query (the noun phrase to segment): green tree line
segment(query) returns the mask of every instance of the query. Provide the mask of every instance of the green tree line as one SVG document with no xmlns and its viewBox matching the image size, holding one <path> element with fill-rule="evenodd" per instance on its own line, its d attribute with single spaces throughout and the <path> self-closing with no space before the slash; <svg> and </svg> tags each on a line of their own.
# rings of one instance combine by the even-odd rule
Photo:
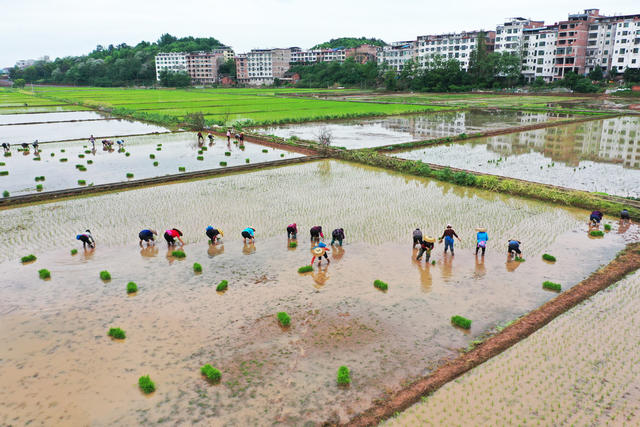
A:
<svg viewBox="0 0 640 427">
<path fill-rule="evenodd" d="M 371 38 L 361 37 L 357 38 L 353 37 L 342 37 L 340 38 L 332 39 L 326 42 L 315 45 L 310 49 L 319 49 L 346 48 L 355 48 L 365 44 L 376 46 L 385 46 L 386 44 L 383 40 L 375 38 Z"/>
</svg>

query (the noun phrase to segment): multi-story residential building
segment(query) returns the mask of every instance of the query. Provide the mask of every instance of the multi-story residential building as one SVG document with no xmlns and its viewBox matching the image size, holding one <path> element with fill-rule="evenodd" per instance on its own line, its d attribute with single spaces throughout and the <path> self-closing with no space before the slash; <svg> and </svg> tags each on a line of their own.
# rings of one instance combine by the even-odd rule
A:
<svg viewBox="0 0 640 427">
<path fill-rule="evenodd" d="M 547 82 L 551 82 L 554 77 L 554 69 L 556 48 L 557 26 L 546 26 L 527 29 L 523 30 L 522 69 L 522 73 L 529 82 L 534 80 L 539 77 L 543 78 Z"/>
<path fill-rule="evenodd" d="M 160 79 L 160 72 L 164 70 L 168 70 L 170 72 L 187 72 L 187 54 L 180 52 L 163 52 L 157 54 L 155 58 L 156 68 L 156 75 L 158 82 Z"/>
<path fill-rule="evenodd" d="M 337 61 L 342 63 L 346 58 L 346 50 L 342 48 L 306 50 L 302 50 L 296 47 L 297 48 L 291 48 L 291 63 L 304 63 L 327 62 Z"/>
<path fill-rule="evenodd" d="M 438 35 L 427 35 L 418 37 L 415 56 L 419 66 L 423 68 L 427 67 L 434 57 L 439 56 L 446 59 L 456 59 L 460 64 L 461 69 L 468 70 L 471 53 L 477 46 L 479 33 L 484 33 L 486 47 L 488 52 L 492 52 L 494 48 L 496 33 L 493 31 L 474 31 L 470 32 L 454 33 Z"/>
<path fill-rule="evenodd" d="M 292 48 L 285 49 L 254 49 L 247 53 L 236 57 L 236 69 L 238 82 L 242 84 L 255 85 L 269 85 L 273 84 L 275 79 L 285 79 L 285 74 L 289 69 L 292 56 Z"/>
<path fill-rule="evenodd" d="M 624 72 L 626 68 L 640 68 L 640 14 L 628 17 L 623 17 L 616 23 L 615 40 L 613 47 L 613 52 L 611 62 L 611 69 L 620 73 Z"/>
<path fill-rule="evenodd" d="M 417 42 L 415 41 L 398 41 L 400 42 L 395 42 L 388 46 L 385 46 L 380 53 L 377 59 L 379 64 L 385 63 L 392 69 L 398 72 L 402 71 L 406 62 L 415 58 Z"/>
<path fill-rule="evenodd" d="M 231 47 L 223 47 L 221 48 L 212 50 L 212 53 L 219 54 L 221 54 L 225 62 L 231 60 L 235 59 L 235 54 Z"/>
<path fill-rule="evenodd" d="M 513 54 L 521 55 L 524 42 L 524 30 L 544 26 L 544 21 L 534 21 L 530 19 L 519 17 L 510 20 L 496 27 L 495 50 L 496 52 L 501 53 L 507 52 Z"/>
<path fill-rule="evenodd" d="M 577 14 L 570 14 L 567 20 L 558 22 L 558 32 L 556 44 L 556 54 L 554 71 L 555 79 L 562 79 L 566 73 L 570 71 L 580 74 L 585 74 L 586 68 L 586 64 L 589 29 L 600 15 L 598 9 L 587 9 L 583 13 Z"/>
<path fill-rule="evenodd" d="M 248 59 L 246 54 L 240 54 L 235 56 L 236 74 L 236 78 L 238 82 L 244 82 L 248 81 L 249 77 L 248 63 Z"/>
<path fill-rule="evenodd" d="M 355 48 L 349 48 L 345 50 L 346 57 L 349 58 L 353 57 L 355 61 L 363 64 L 370 61 L 376 62 L 378 54 L 382 49 L 381 47 L 365 44 Z"/>
<path fill-rule="evenodd" d="M 193 83 L 198 84 L 213 84 L 217 82 L 218 66 L 224 62 L 224 55 L 222 51 L 217 52 L 194 52 L 190 53 L 186 56 L 187 66 L 187 71 L 191 78 Z"/>
</svg>

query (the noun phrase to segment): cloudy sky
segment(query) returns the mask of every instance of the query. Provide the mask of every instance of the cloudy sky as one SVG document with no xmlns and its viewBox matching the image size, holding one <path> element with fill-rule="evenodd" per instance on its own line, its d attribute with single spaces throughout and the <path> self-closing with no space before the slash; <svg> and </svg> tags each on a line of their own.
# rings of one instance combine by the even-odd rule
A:
<svg viewBox="0 0 640 427">
<path fill-rule="evenodd" d="M 576 13 L 587 7 L 601 7 L 601 13 L 609 15 L 640 13 L 640 3 L 636 0 L 609 0 L 596 4 L 570 0 L 539 0 L 528 2 L 489 0 L 426 1 L 422 0 L 323 0 L 319 1 L 285 0 L 198 1 L 194 0 L 111 0 L 100 2 L 93 0 L 24 0 L 18 1 L 0 0 L 0 67 L 13 66 L 18 59 L 38 58 L 44 55 L 53 57 L 86 54 L 99 44 L 103 45 L 125 43 L 134 45 L 142 40 L 155 41 L 166 31 L 176 36 L 212 36 L 233 47 L 237 53 L 256 48 L 299 46 L 303 48 L 340 36 L 364 36 L 381 38 L 387 42 L 414 39 L 417 35 L 479 29 L 492 29 L 508 17 L 521 16 L 553 23 L 566 17 L 568 13 Z"/>
</svg>

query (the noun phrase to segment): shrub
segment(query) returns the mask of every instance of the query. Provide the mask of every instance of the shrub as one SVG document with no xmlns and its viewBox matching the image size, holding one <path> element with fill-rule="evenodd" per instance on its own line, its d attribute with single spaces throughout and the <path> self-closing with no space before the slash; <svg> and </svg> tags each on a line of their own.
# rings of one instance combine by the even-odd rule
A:
<svg viewBox="0 0 640 427">
<path fill-rule="evenodd" d="M 174 250 L 176 251 L 172 251 L 171 256 L 175 258 L 185 258 L 186 256 L 185 252 L 181 250 Z"/>
<path fill-rule="evenodd" d="M 111 276 L 109 272 L 105 270 L 101 271 L 100 271 L 99 275 L 100 279 L 104 281 L 108 281 L 111 280 Z"/>
<path fill-rule="evenodd" d="M 29 254 L 29 255 L 21 257 L 21 262 L 24 263 L 32 262 L 36 260 L 37 258 L 35 255 L 31 254 Z"/>
<path fill-rule="evenodd" d="M 349 369 L 345 366 L 340 366 L 337 373 L 337 384 L 341 386 L 346 386 L 350 384 L 351 382 L 350 373 Z"/>
<path fill-rule="evenodd" d="M 263 154 L 264 153 L 268 153 L 268 150 L 266 149 L 262 149 Z"/>
<path fill-rule="evenodd" d="M 222 161 L 218 164 L 220 164 L 220 166 L 227 166 L 227 162 Z"/>
<path fill-rule="evenodd" d="M 39 277 L 44 280 L 47 279 L 49 279 L 51 276 L 50 271 L 46 269 L 42 269 L 38 271 Z"/>
<path fill-rule="evenodd" d="M 3 197 L 6 198 L 10 196 L 10 195 L 9 191 L 5 190 L 3 192 Z"/>
<path fill-rule="evenodd" d="M 291 241 L 288 246 L 291 248 L 296 248 L 297 246 L 297 242 L 295 241 Z"/>
<path fill-rule="evenodd" d="M 375 280 L 373 283 L 374 287 L 378 288 L 379 290 L 386 291 L 388 288 L 388 284 L 380 280 Z"/>
<path fill-rule="evenodd" d="M 278 320 L 280 324 L 284 327 L 286 327 L 290 326 L 290 316 L 285 312 L 278 312 L 277 315 Z"/>
<path fill-rule="evenodd" d="M 249 164 L 250 163 L 250 159 L 248 158 L 246 158 L 245 161 L 245 163 Z"/>
<path fill-rule="evenodd" d="M 225 291 L 228 287 L 228 282 L 227 280 L 223 280 L 217 285 L 216 290 L 216 291 L 220 292 Z"/>
<path fill-rule="evenodd" d="M 9 171 L 0 171 L 0 176 L 5 176 L 9 175 Z"/>
<path fill-rule="evenodd" d="M 555 256 L 550 255 L 545 253 L 545 254 L 542 255 L 542 259 L 546 261 L 553 262 L 557 261 L 556 260 Z"/>
<path fill-rule="evenodd" d="M 561 291 L 561 286 L 560 284 L 548 281 L 544 281 L 543 284 L 543 288 L 555 291 Z"/>
<path fill-rule="evenodd" d="M 589 234 L 594 237 L 600 237 L 604 236 L 604 232 L 600 230 L 591 230 Z"/>
<path fill-rule="evenodd" d="M 77 181 L 78 185 L 86 185 L 86 181 L 84 180 L 79 180 Z"/>
<path fill-rule="evenodd" d="M 472 321 L 461 316 L 456 315 L 451 318 L 451 323 L 464 329 L 470 329 Z"/>
<path fill-rule="evenodd" d="M 137 292 L 138 290 L 137 284 L 134 282 L 129 282 L 127 285 L 127 293 L 129 293 L 129 294 Z"/>
<path fill-rule="evenodd" d="M 204 159 L 204 157 L 202 156 L 197 156 L 197 160 L 199 161 L 203 161 Z"/>
<path fill-rule="evenodd" d="M 201 372 L 210 382 L 214 383 L 218 383 L 221 379 L 221 373 L 218 369 L 214 368 L 209 364 L 205 364 L 205 365 L 201 367 Z"/>
<path fill-rule="evenodd" d="M 610 224 L 604 224 L 604 227 L 605 231 L 611 231 L 612 227 Z"/>
<path fill-rule="evenodd" d="M 72 248 L 70 252 L 72 256 L 77 254 L 78 252 L 78 250 L 74 248 L 73 250 Z"/>
<path fill-rule="evenodd" d="M 126 177 L 129 178 L 133 178 L 134 176 L 134 174 L 132 173 L 126 173 Z"/>
<path fill-rule="evenodd" d="M 305 265 L 307 266 L 303 266 L 298 269 L 298 273 L 305 273 L 313 271 L 313 266 L 309 265 Z"/>
<path fill-rule="evenodd" d="M 153 164 L 153 166 L 157 167 L 159 163 L 157 162 L 159 161 L 154 161 Z"/>
<path fill-rule="evenodd" d="M 194 272 L 199 273 L 203 272 L 202 271 L 202 267 L 201 264 L 197 263 L 195 263 L 194 262 L 193 267 Z"/>
<path fill-rule="evenodd" d="M 179 172 L 185 172 L 186 170 L 186 168 L 184 167 L 180 167 L 178 168 Z"/>
<path fill-rule="evenodd" d="M 138 384 L 140 388 L 145 394 L 149 394 L 155 391 L 156 387 L 154 382 L 150 379 L 149 375 L 145 375 L 147 376 L 141 376 L 138 381 Z"/>
<path fill-rule="evenodd" d="M 109 336 L 116 339 L 125 339 L 126 335 L 125 331 L 120 328 L 110 328 L 108 332 L 108 336 Z"/>
<path fill-rule="evenodd" d="M 231 156 L 231 152 L 225 152 L 224 155 L 227 156 Z"/>
</svg>

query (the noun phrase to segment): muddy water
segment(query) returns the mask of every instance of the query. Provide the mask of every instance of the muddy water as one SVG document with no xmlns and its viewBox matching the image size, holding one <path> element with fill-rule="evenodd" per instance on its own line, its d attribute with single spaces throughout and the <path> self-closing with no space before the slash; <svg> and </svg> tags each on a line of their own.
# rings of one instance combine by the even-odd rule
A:
<svg viewBox="0 0 640 427">
<path fill-rule="evenodd" d="M 511 177 L 583 190 L 602 192 L 623 196 L 640 197 L 640 140 L 640 117 L 622 117 L 616 118 L 478 139 L 462 143 L 438 146 L 398 153 L 398 157 Z"/>
<path fill-rule="evenodd" d="M 297 166 L 4 211 L 0 221 L 10 249 L 0 266 L 0 321 L 1 358 L 0 423 L 127 424 L 168 421 L 172 424 L 269 425 L 278 422 L 293 425 L 335 417 L 342 420 L 405 381 L 428 372 L 442 358 L 451 357 L 485 331 L 526 312 L 554 296 L 540 288 L 543 280 L 556 280 L 568 288 L 611 259 L 627 240 L 638 237 L 634 226 L 621 235 L 617 226 L 602 239 L 588 239 L 584 222 L 586 212 L 554 208 L 550 205 L 467 190 L 331 160 Z M 435 233 L 447 221 L 451 221 L 462 238 L 454 258 L 443 255 L 441 244 L 434 252 L 435 266 L 416 263 L 408 235 L 416 225 Z M 308 227 L 318 224 L 344 227 L 348 237 L 343 248 L 331 251 L 331 264 L 299 276 L 296 269 L 310 261 Z M 185 231 L 187 259 L 173 260 L 163 242 L 150 250 L 138 248 L 136 234 L 144 224 L 162 230 L 173 225 Z M 71 256 L 67 250 L 78 246 L 71 235 L 89 225 L 98 241 L 98 249 Z M 472 255 L 473 227 L 480 223 L 489 227 L 490 245 L 483 262 Z M 503 241 L 512 236 L 524 240 L 526 263 L 507 262 Z M 208 362 L 222 370 L 222 384 L 209 386 L 200 376 L 199 367 Z M 203 229 L 209 222 L 225 230 L 224 245 L 209 247 Z M 301 229 L 298 249 L 288 249 L 284 225 L 296 219 Z M 159 389 L 149 398 L 138 393 L 136 378 L 149 373 Z M 345 364 L 352 370 L 353 385 L 345 390 L 335 387 L 336 369 Z M 451 327 L 448 319 L 458 313 L 475 321 L 469 334 Z M 243 246 L 238 232 L 250 223 L 258 230 L 256 244 Z M 104 335 L 114 325 L 128 332 L 125 342 L 115 342 Z M 281 310 L 292 316 L 292 327 L 282 331 L 273 316 Z M 31 252 L 38 256 L 37 262 L 22 267 L 16 257 Z M 391 287 L 385 294 L 372 287 L 373 279 L 384 279 Z M 43 282 L 36 277 L 38 268 L 51 269 L 53 279 Z M 125 284 L 134 280 L 140 288 L 135 296 L 126 296 Z M 539 259 L 542 252 L 553 253 L 559 261 L 552 266 Z M 219 295 L 214 286 L 223 278 L 230 283 L 228 292 Z M 109 270 L 113 279 L 107 284 L 99 280 L 98 271 Z M 203 264 L 203 274 L 193 274 L 192 262 Z"/>
<path fill-rule="evenodd" d="M 107 118 L 108 116 L 92 111 L 80 111 L 78 112 L 68 112 L 46 113 L 18 114 L 12 114 L 0 115 L 0 124 L 4 125 L 11 124 L 38 123 L 43 122 L 71 121 L 82 120 L 98 120 Z"/>
<path fill-rule="evenodd" d="M 202 147 L 198 146 L 196 134 L 187 132 L 124 138 L 124 150 L 103 151 L 101 142 L 96 142 L 96 150 L 91 150 L 91 146 L 86 140 L 57 143 L 43 144 L 37 154 L 32 148 L 28 153 L 13 151 L 12 157 L 0 157 L 0 161 L 5 163 L 0 169 L 9 171 L 9 175 L 0 177 L 0 191 L 8 190 L 12 196 L 37 192 L 36 184 L 43 184 L 43 192 L 78 187 L 78 180 L 85 180 L 87 185 L 127 181 L 126 173 L 133 173 L 135 179 L 147 178 L 180 173 L 178 168 L 183 167 L 188 171 L 221 168 L 220 162 L 227 162 L 227 166 L 245 165 L 248 158 L 251 164 L 303 156 L 300 154 L 249 143 L 245 143 L 244 149 L 233 143 L 227 144 L 226 139 L 216 138 L 212 144 L 207 141 L 205 150 L 202 155 L 203 160 L 197 160 Z M 35 182 L 35 176 L 45 176 L 45 182 Z M 81 171 L 75 167 L 81 163 L 87 170 Z M 67 162 L 60 162 L 61 158 L 66 158 Z M 158 162 L 158 166 L 154 166 L 154 162 Z M 226 156 L 226 151 L 232 155 Z M 156 156 L 151 160 L 150 155 Z"/>
<path fill-rule="evenodd" d="M 294 136 L 300 139 L 317 141 L 321 130 L 326 129 L 332 133 L 332 145 L 345 147 L 350 149 L 382 146 L 418 140 L 422 140 L 490 130 L 513 127 L 545 122 L 570 117 L 563 114 L 508 111 L 473 110 L 467 111 L 436 113 L 368 119 L 363 119 L 340 122 L 315 123 L 275 126 L 256 129 L 260 133 L 287 138 Z"/>
<path fill-rule="evenodd" d="M 96 138 L 120 135 L 131 135 L 169 132 L 169 130 L 163 127 L 140 122 L 124 120 L 125 119 L 110 119 L 106 120 L 81 122 L 55 123 L 27 124 L 4 126 L 0 126 L 0 140 L 14 144 L 26 142 L 30 143 L 37 139 L 41 142 L 58 141 L 83 138 L 88 138 L 92 134 Z"/>
</svg>

